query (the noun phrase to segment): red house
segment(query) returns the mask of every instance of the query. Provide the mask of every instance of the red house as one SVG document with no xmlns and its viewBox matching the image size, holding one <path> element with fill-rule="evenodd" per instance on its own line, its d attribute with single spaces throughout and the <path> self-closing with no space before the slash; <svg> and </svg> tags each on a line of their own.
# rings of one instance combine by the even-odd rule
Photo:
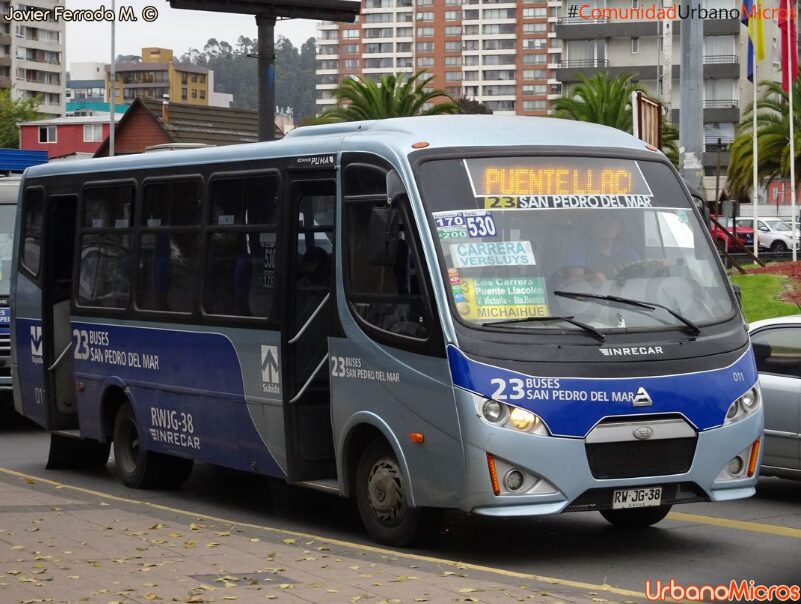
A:
<svg viewBox="0 0 801 604">
<path fill-rule="evenodd" d="M 49 160 L 78 153 L 93 155 L 98 149 L 109 133 L 109 116 L 99 116 L 79 116 L 48 119 L 20 123 L 20 148 L 27 150 L 40 150 L 47 151 Z M 114 115 L 118 122 L 122 115 Z"/>
</svg>

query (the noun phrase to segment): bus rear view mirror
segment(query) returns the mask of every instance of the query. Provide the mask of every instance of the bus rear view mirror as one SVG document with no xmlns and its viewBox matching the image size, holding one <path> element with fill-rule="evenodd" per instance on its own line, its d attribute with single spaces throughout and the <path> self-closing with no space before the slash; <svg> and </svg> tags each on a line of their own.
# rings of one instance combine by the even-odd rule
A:
<svg viewBox="0 0 801 604">
<path fill-rule="evenodd" d="M 371 211 L 368 228 L 368 260 L 370 264 L 381 266 L 394 266 L 397 254 L 399 234 L 399 214 L 397 209 L 390 207 L 374 207 Z"/>
</svg>

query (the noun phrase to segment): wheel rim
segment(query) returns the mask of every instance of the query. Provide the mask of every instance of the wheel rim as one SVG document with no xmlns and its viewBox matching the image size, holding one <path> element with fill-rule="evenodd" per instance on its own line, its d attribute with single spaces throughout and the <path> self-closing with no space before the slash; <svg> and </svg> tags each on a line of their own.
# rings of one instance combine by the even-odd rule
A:
<svg viewBox="0 0 801 604">
<path fill-rule="evenodd" d="M 369 505 L 375 518 L 385 525 L 396 525 L 404 518 L 407 508 L 401 480 L 401 472 L 394 460 L 387 458 L 383 458 L 376 461 L 369 472 L 367 484 L 367 496 Z"/>
<path fill-rule="evenodd" d="M 121 426 L 119 442 L 119 451 L 114 451 L 118 456 L 121 469 L 128 474 L 133 474 L 137 468 L 137 462 L 139 454 L 139 440 L 138 431 L 135 423 L 132 418 L 126 418 Z"/>
<path fill-rule="evenodd" d="M 776 251 L 782 253 L 780 252 L 784 252 L 788 249 L 786 245 L 782 242 L 779 242 L 774 245 Z"/>
</svg>

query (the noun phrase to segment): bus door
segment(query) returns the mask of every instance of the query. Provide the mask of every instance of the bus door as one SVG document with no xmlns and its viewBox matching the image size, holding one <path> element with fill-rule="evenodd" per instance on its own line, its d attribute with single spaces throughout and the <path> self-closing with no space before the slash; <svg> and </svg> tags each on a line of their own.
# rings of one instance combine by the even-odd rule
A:
<svg viewBox="0 0 801 604">
<path fill-rule="evenodd" d="M 42 213 L 44 224 L 41 233 L 40 257 L 37 277 L 41 287 L 41 323 L 31 318 L 31 325 L 16 325 L 30 336 L 30 354 L 18 353 L 20 373 L 41 372 L 41 378 L 31 375 L 21 381 L 33 385 L 33 392 L 21 392 L 24 413 L 48 429 L 69 429 L 78 428 L 72 369 L 72 339 L 70 325 L 70 306 L 75 238 L 77 195 L 58 195 L 48 197 Z M 26 232 L 37 219 L 32 215 L 26 222 Z M 32 233 L 25 232 L 25 242 L 32 238 Z M 29 356 L 34 361 L 26 368 Z M 26 267 L 32 269 L 31 265 L 22 260 Z M 22 345 L 20 350 L 25 351 L 29 347 Z M 24 336 L 19 336 L 18 341 L 23 342 Z"/>
<path fill-rule="evenodd" d="M 286 277 L 287 289 L 282 348 L 284 352 L 284 398 L 288 480 L 295 481 L 335 478 L 336 474 L 330 410 L 330 389 L 328 365 L 328 339 L 331 328 L 331 309 L 334 303 L 334 224 L 336 201 L 336 184 L 334 171 L 314 172 L 290 180 L 287 199 L 290 203 L 288 217 L 289 247 Z"/>
</svg>

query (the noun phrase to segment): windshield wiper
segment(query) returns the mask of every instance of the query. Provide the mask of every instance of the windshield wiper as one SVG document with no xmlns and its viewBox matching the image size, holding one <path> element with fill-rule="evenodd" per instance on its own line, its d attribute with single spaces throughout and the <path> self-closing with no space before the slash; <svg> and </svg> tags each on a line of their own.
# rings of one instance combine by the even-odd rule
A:
<svg viewBox="0 0 801 604">
<path fill-rule="evenodd" d="M 575 320 L 573 316 L 535 316 L 529 317 L 491 322 L 484 322 L 481 326 L 490 326 L 534 322 L 561 321 L 574 325 L 582 329 L 602 343 L 606 339 L 603 333 L 585 323 Z"/>
<path fill-rule="evenodd" d="M 621 297 L 612 295 L 602 295 L 565 291 L 554 291 L 553 295 L 566 298 L 599 300 L 615 302 L 653 311 L 657 308 L 664 310 L 686 326 L 688 331 L 693 335 L 699 335 L 701 332 L 700 328 L 691 321 L 669 307 L 655 302 L 646 302 L 634 299 Z"/>
</svg>

